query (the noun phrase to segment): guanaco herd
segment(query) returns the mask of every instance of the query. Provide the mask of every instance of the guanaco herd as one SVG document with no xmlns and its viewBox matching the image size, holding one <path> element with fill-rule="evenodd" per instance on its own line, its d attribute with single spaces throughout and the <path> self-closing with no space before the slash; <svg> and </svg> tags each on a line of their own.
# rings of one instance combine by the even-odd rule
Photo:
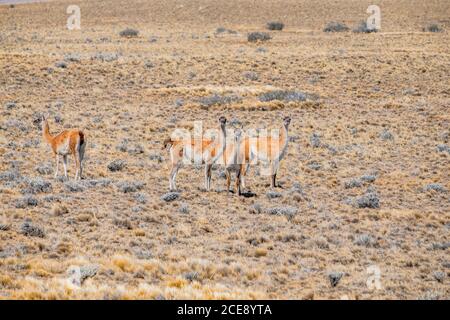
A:
<svg viewBox="0 0 450 320">
<path fill-rule="evenodd" d="M 245 187 L 245 178 L 248 172 L 250 164 L 260 161 L 266 164 L 269 170 L 271 188 L 280 187 L 276 182 L 276 178 L 280 163 L 286 153 L 289 140 L 288 129 L 291 121 L 291 117 L 285 117 L 278 137 L 268 136 L 243 136 L 242 131 L 238 129 L 234 134 L 234 140 L 227 142 L 226 118 L 222 116 L 219 120 L 218 138 L 208 138 L 204 137 L 200 138 L 177 139 L 169 138 L 164 141 L 163 149 L 169 148 L 170 158 L 169 190 L 176 191 L 176 176 L 183 162 L 199 162 L 204 165 L 205 190 L 209 191 L 211 187 L 212 168 L 214 164 L 223 164 L 225 169 L 227 192 L 235 192 L 230 189 L 232 173 L 236 175 L 234 190 L 239 195 L 243 195 L 242 191 Z M 51 135 L 48 122 L 45 116 L 42 116 L 41 122 L 43 139 L 51 146 L 55 161 L 55 170 L 54 177 L 57 178 L 60 156 L 63 158 L 64 174 L 67 179 L 67 159 L 69 155 L 73 157 L 76 167 L 75 180 L 82 180 L 83 166 L 83 160 L 87 141 L 86 136 L 82 131 L 77 129 L 65 130 L 57 135 Z"/>
</svg>

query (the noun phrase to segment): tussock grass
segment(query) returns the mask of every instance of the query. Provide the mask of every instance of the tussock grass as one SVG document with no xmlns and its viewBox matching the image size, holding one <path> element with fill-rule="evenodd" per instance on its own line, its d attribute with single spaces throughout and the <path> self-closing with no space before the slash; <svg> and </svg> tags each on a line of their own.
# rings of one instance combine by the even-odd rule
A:
<svg viewBox="0 0 450 320">
<path fill-rule="evenodd" d="M 276 31 L 280 31 L 284 29 L 284 23 L 283 23 L 279 21 L 271 21 L 266 24 L 267 29 L 269 30 Z"/>
<path fill-rule="evenodd" d="M 439 24 L 435 23 L 428 23 L 423 29 L 424 32 L 428 32 L 437 33 L 445 31 L 443 29 Z"/>
<path fill-rule="evenodd" d="M 326 32 L 345 32 L 350 30 L 351 29 L 344 24 L 345 23 L 337 22 L 329 22 L 326 26 L 323 31 Z"/>
<path fill-rule="evenodd" d="M 139 31 L 135 29 L 131 28 L 127 28 L 119 32 L 119 36 L 129 38 L 136 37 L 139 35 Z"/>
<path fill-rule="evenodd" d="M 272 37 L 269 33 L 263 32 L 252 32 L 247 35 L 247 40 L 250 42 L 263 42 L 272 39 Z"/>
</svg>

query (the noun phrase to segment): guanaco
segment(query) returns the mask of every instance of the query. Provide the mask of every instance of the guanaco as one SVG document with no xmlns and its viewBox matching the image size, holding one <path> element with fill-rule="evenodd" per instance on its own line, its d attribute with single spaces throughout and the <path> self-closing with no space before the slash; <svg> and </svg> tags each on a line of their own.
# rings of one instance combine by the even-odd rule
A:
<svg viewBox="0 0 450 320">
<path fill-rule="evenodd" d="M 276 183 L 276 178 L 280 162 L 284 157 L 287 151 L 288 142 L 289 142 L 288 130 L 291 120 L 290 116 L 283 119 L 283 126 L 281 129 L 280 135 L 276 138 L 270 136 L 254 137 L 246 137 L 242 139 L 238 149 L 239 155 L 238 157 L 239 161 L 239 178 L 235 182 L 240 184 L 236 188 L 245 188 L 245 180 L 250 164 L 259 160 L 269 165 L 271 180 L 270 184 L 272 188 L 279 187 Z"/>
<path fill-rule="evenodd" d="M 176 177 L 183 161 L 184 160 L 192 161 L 192 159 L 197 161 L 200 160 L 202 164 L 205 164 L 204 179 L 205 177 L 205 188 L 208 192 L 211 187 L 211 175 L 212 167 L 217 160 L 221 157 L 226 147 L 226 118 L 222 116 L 219 119 L 219 132 L 218 139 L 203 138 L 199 139 L 193 138 L 178 140 L 174 140 L 171 138 L 165 139 L 163 149 L 169 147 L 170 157 L 170 163 L 169 188 L 171 191 L 176 190 Z"/>
<path fill-rule="evenodd" d="M 43 139 L 50 145 L 54 155 L 56 166 L 54 176 L 56 179 L 58 175 L 59 157 L 62 156 L 64 168 L 64 174 L 67 179 L 67 156 L 71 155 L 74 157 L 76 169 L 75 180 L 82 178 L 83 165 L 86 143 L 86 136 L 82 131 L 77 129 L 65 130 L 55 136 L 51 135 L 48 122 L 45 116 L 42 116 L 41 121 Z"/>
</svg>

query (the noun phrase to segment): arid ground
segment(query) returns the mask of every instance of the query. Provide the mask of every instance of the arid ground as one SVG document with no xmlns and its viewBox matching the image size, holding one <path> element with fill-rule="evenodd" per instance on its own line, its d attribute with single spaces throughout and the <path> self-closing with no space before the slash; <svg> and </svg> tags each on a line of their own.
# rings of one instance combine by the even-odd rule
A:
<svg viewBox="0 0 450 320">
<path fill-rule="evenodd" d="M 0 298 L 8 299 L 216 299 L 450 299 L 450 191 L 450 1 L 382 0 L 375 2 L 381 9 L 381 30 L 370 34 L 352 30 L 369 15 L 366 11 L 372 1 L 240 0 L 61 1 L 0 6 Z M 216 127 L 219 116 L 227 117 L 229 126 L 248 128 L 280 128 L 284 115 L 292 118 L 288 151 L 280 166 L 279 180 L 283 188 L 269 189 L 269 177 L 261 175 L 259 167 L 251 167 L 246 184 L 256 197 L 227 196 L 222 166 L 214 167 L 212 192 L 204 191 L 202 166 L 183 166 L 178 176 L 179 197 L 169 202 L 161 198 L 168 190 L 168 150 L 162 150 L 164 140 L 177 128 L 192 128 L 193 121 L 202 120 L 205 128 Z M 74 182 L 74 162 L 69 158 L 69 180 L 53 177 L 54 164 L 50 147 L 42 141 L 39 117 L 47 113 L 52 133 L 78 126 L 87 136 L 84 181 Z M 68 30 L 66 8 L 73 3 L 81 8 L 81 30 Z M 323 32 L 326 25 L 334 20 L 350 28 L 343 32 Z M 247 39 L 248 32 L 268 32 L 271 40 L 251 42 Z M 266 23 L 281 20 L 285 26 L 282 31 L 267 30 Z M 138 31 L 137 36 L 120 36 L 127 27 Z M 439 30 L 426 28 L 435 22 Z"/>
</svg>

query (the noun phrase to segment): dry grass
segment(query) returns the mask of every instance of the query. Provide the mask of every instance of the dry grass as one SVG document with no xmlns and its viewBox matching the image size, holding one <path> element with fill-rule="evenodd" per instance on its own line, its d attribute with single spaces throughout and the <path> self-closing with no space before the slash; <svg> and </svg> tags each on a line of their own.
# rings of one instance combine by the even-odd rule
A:
<svg viewBox="0 0 450 320">
<path fill-rule="evenodd" d="M 339 21 L 352 28 L 365 18 L 368 1 L 325 1 L 327 5 L 304 0 L 252 1 L 229 1 L 193 0 L 181 7 L 177 1 L 132 1 L 125 7 L 117 0 L 106 3 L 82 0 L 82 31 L 65 30 L 67 0 L 52 3 L 0 6 L 0 158 L 0 201 L 1 205 L 0 228 L 0 299 L 249 299 L 262 298 L 341 299 L 382 299 L 449 298 L 448 275 L 449 220 L 450 216 L 448 165 L 450 91 L 447 82 L 449 66 L 448 2 L 444 1 L 380 0 L 383 20 L 380 33 L 322 32 L 328 21 Z M 202 191 L 203 169 L 191 167 L 181 168 L 178 178 L 179 196 L 169 203 L 161 198 L 168 190 L 167 151 L 161 150 L 163 141 L 176 128 L 192 128 L 194 120 L 204 120 L 204 128 L 214 127 L 220 115 L 247 128 L 278 128 L 284 115 L 292 116 L 291 141 L 278 176 L 283 187 L 276 196 L 267 195 L 269 178 L 258 174 L 259 168 L 252 168 L 246 183 L 257 196 L 243 199 L 224 194 L 225 180 L 220 177 L 221 167 L 213 171 L 213 192 Z M 48 113 L 52 132 L 72 127 L 81 127 L 88 137 L 84 180 L 76 183 L 52 178 L 53 164 L 49 148 L 40 139 L 39 114 Z M 371 290 L 366 286 L 368 265 L 380 267 L 382 290 Z M 98 267 L 78 286 L 69 282 L 71 267 Z M 306 99 L 279 99 L 261 102 L 260 97 L 275 92 L 304 92 Z M 273 39 L 257 43 L 247 42 L 247 34 L 265 30 Z M 281 32 L 266 30 L 266 22 L 281 18 L 286 27 Z M 43 233 L 25 233 L 20 230 L 25 222 L 42 229 Z M 423 27 L 431 22 L 438 23 L 444 32 L 423 32 Z M 140 32 L 136 37 L 120 37 L 120 32 L 131 26 Z M 376 194 L 378 206 L 369 198 L 358 207 L 358 198 Z M 107 168 L 114 161 L 126 161 L 125 166 Z M 73 163 L 69 162 L 69 176 L 74 177 Z M 234 32 L 215 32 L 220 27 Z M 66 68 L 55 67 L 64 61 Z"/>
</svg>

